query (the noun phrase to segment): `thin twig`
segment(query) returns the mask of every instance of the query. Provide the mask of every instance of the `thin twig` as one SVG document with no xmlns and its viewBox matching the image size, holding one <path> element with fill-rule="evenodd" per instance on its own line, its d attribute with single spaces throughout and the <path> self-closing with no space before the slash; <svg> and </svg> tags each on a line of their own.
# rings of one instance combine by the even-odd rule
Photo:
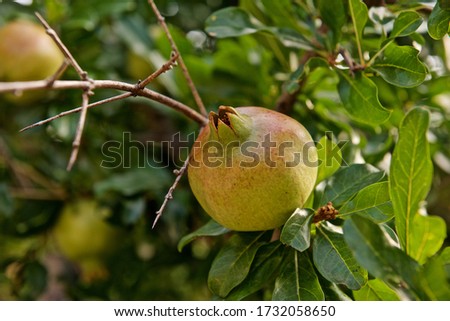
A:
<svg viewBox="0 0 450 321">
<path fill-rule="evenodd" d="M 36 81 L 14 82 L 0 82 L 0 92 L 9 92 L 30 90 L 47 89 L 63 90 L 64 89 L 85 89 L 93 86 L 98 89 L 114 89 L 128 92 L 135 96 L 142 96 L 158 102 L 164 105 L 182 113 L 189 118 L 195 121 L 199 124 L 203 126 L 209 122 L 207 118 L 194 110 L 190 107 L 180 102 L 169 97 L 156 92 L 147 88 L 140 88 L 136 85 L 118 81 L 108 80 L 78 81 L 80 80 L 56 80 L 49 88 L 47 80 L 40 80 Z"/>
<path fill-rule="evenodd" d="M 54 83 L 53 82 L 60 78 L 62 74 L 66 71 L 67 68 L 70 64 L 68 60 L 66 59 L 65 58 L 63 62 L 60 66 L 56 72 L 51 76 L 46 79 L 47 83 L 48 81 L 48 86 L 50 86 Z"/>
<path fill-rule="evenodd" d="M 158 221 L 162 215 L 168 203 L 173 197 L 173 195 L 172 195 L 178 184 L 185 172 L 187 168 L 189 163 L 190 157 L 188 156 L 183 165 L 179 170 L 175 170 L 174 172 L 176 175 L 175 181 L 169 189 L 162 204 L 160 208 L 156 213 L 157 216 L 154 220 L 152 227 L 153 228 L 155 227 Z"/>
<path fill-rule="evenodd" d="M 179 53 L 174 52 L 171 57 L 169 61 L 164 64 L 157 70 L 145 79 L 138 84 L 141 86 L 142 89 L 144 87 L 163 73 L 171 69 L 174 65 L 174 64 L 179 57 Z"/>
<path fill-rule="evenodd" d="M 87 80 L 87 75 L 86 71 L 83 70 L 78 63 L 74 58 L 68 49 L 61 40 L 57 34 L 50 26 L 42 16 L 37 12 L 35 12 L 36 17 L 38 18 L 46 30 L 47 34 L 52 38 L 55 43 L 59 48 L 63 54 L 68 60 L 69 62 L 74 68 L 82 80 Z"/>
<path fill-rule="evenodd" d="M 75 138 L 72 145 L 73 146 L 69 162 L 67 168 L 70 171 L 76 161 L 81 141 L 82 134 L 84 129 L 89 101 L 89 97 L 92 93 L 91 91 L 92 85 L 92 81 L 89 87 L 84 89 L 82 96 L 82 108 L 80 117 L 76 133 Z M 88 73 L 84 70 L 81 67 L 65 45 L 59 37 L 57 33 L 53 30 L 43 17 L 36 11 L 35 14 L 45 28 L 48 35 L 50 36 L 69 62 L 77 72 L 81 80 L 88 81 Z M 67 67 L 63 64 L 63 66 L 57 70 L 58 73 L 62 73 Z M 48 82 L 51 84 L 54 79 Z"/>
<path fill-rule="evenodd" d="M 90 89 L 86 89 L 83 91 L 82 98 L 82 107 L 79 122 L 77 128 L 76 135 L 72 145 L 72 150 L 68 165 L 67 166 L 67 170 L 70 171 L 76 161 L 78 155 L 79 149 L 81 143 L 81 139 L 86 119 L 89 102 L 89 99 Z"/>
<path fill-rule="evenodd" d="M 205 116 L 207 115 L 206 109 L 194 83 L 191 77 L 182 57 L 179 53 L 179 51 L 174 40 L 173 39 L 165 21 L 165 19 L 161 14 L 153 0 L 148 0 L 149 3 L 153 10 L 169 41 L 171 45 L 172 50 L 179 55 L 178 61 L 185 78 L 192 93 L 195 101 L 198 107 L 201 114 Z"/>
<path fill-rule="evenodd" d="M 62 112 L 56 115 L 41 121 L 35 123 L 25 127 L 18 132 L 22 132 L 35 127 L 41 126 L 50 122 L 54 120 L 74 113 L 80 112 L 82 109 L 82 107 L 78 107 L 76 108 Z M 129 97 L 133 95 L 133 94 L 128 92 L 121 94 L 105 99 L 92 103 L 87 106 L 87 108 L 90 108 L 105 104 L 111 102 L 123 99 Z"/>
</svg>

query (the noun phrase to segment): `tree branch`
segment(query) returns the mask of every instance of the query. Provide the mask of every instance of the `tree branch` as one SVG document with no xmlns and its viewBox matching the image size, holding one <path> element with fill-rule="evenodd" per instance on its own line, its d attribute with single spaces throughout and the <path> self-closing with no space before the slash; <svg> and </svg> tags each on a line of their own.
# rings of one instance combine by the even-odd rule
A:
<svg viewBox="0 0 450 321">
<path fill-rule="evenodd" d="M 74 68 L 82 80 L 87 80 L 87 72 L 82 69 L 78 63 L 74 58 L 68 49 L 61 40 L 57 34 L 50 26 L 41 15 L 37 12 L 35 12 L 36 17 L 38 18 L 46 30 L 47 34 L 51 37 L 60 50 L 69 62 Z"/>
<path fill-rule="evenodd" d="M 156 213 L 157 215 L 155 219 L 154 220 L 152 227 L 153 228 L 155 227 L 159 219 L 162 215 L 168 203 L 173 197 L 173 192 L 176 188 L 178 184 L 185 172 L 188 166 L 190 158 L 190 156 L 188 156 L 180 170 L 173 170 L 176 175 L 176 176 L 175 180 L 172 186 L 170 187 L 160 208 Z"/>
<path fill-rule="evenodd" d="M 78 107 L 76 108 L 62 112 L 56 115 L 41 121 L 35 123 L 25 127 L 18 132 L 22 132 L 35 127 L 41 126 L 54 120 L 74 113 L 80 112 L 82 109 L 82 107 Z M 128 93 L 126 93 L 121 94 L 105 99 L 92 103 L 87 106 L 87 108 L 90 108 L 105 104 L 111 102 L 118 100 L 124 99 L 133 95 L 134 94 L 126 92 Z"/>
<path fill-rule="evenodd" d="M 175 42 L 172 37 L 170 32 L 165 22 L 165 18 L 161 14 L 153 0 L 148 0 L 148 2 L 152 8 L 169 41 L 172 49 L 174 53 L 179 55 L 178 61 L 185 78 L 192 93 L 195 101 L 202 115 L 206 116 L 207 114 L 205 107 L 196 87 L 191 77 L 182 57 L 180 54 Z"/>
<path fill-rule="evenodd" d="M 208 119 L 190 107 L 169 97 L 156 92 L 147 88 L 140 88 L 139 84 L 131 84 L 119 81 L 109 80 L 94 80 L 90 81 L 76 80 L 57 80 L 50 84 L 45 80 L 40 80 L 36 81 L 16 82 L 0 82 L 0 92 L 10 92 L 30 90 L 47 89 L 61 90 L 68 89 L 88 89 L 90 88 L 113 89 L 130 92 L 130 96 L 138 96 L 145 97 L 158 102 L 182 113 L 189 118 L 195 121 L 202 126 L 208 123 Z"/>
<path fill-rule="evenodd" d="M 79 149 L 81 142 L 81 138 L 83 131 L 86 119 L 89 102 L 90 89 L 85 89 L 83 92 L 82 97 L 82 101 L 81 112 L 75 138 L 72 145 L 72 150 L 68 165 L 67 166 L 67 170 L 70 171 L 76 161 L 78 155 Z"/>
</svg>

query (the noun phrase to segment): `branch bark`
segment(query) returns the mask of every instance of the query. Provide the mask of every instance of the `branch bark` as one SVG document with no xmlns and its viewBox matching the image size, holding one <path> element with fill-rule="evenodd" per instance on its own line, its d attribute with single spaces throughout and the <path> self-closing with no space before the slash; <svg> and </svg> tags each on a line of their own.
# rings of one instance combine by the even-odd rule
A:
<svg viewBox="0 0 450 321">
<path fill-rule="evenodd" d="M 130 96 L 138 96 L 145 97 L 158 102 L 182 113 L 189 118 L 195 121 L 202 126 L 207 124 L 208 120 L 206 116 L 204 116 L 186 105 L 169 97 L 156 92 L 147 88 L 140 88 L 139 84 L 131 84 L 119 81 L 107 80 L 94 80 L 90 81 L 76 80 L 56 80 L 52 83 L 50 83 L 46 80 L 39 80 L 37 81 L 15 82 L 0 82 L 0 92 L 10 92 L 30 90 L 47 89 L 61 90 L 70 89 L 80 89 L 85 90 L 90 88 L 95 89 L 113 89 L 130 92 Z"/>
</svg>

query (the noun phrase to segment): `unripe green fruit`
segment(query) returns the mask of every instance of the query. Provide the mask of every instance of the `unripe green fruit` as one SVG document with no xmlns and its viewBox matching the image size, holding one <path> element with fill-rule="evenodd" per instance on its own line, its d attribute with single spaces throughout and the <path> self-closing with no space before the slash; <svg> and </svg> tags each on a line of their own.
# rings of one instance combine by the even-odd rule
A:
<svg viewBox="0 0 450 321">
<path fill-rule="evenodd" d="M 58 70 L 64 59 L 63 55 L 51 38 L 47 35 L 45 29 L 41 26 L 27 21 L 19 20 L 8 23 L 0 28 L 0 81 L 8 82 L 21 81 L 42 80 L 52 75 Z M 42 97 L 42 91 L 31 91 L 15 95 L 9 94 L 5 96 L 10 100 L 17 102 L 30 102 Z"/>
<path fill-rule="evenodd" d="M 317 174 L 317 151 L 309 132 L 297 121 L 283 114 L 260 107 L 242 107 L 234 108 L 220 105 L 218 114 L 211 112 L 209 116 L 209 123 L 200 133 L 192 150 L 188 170 L 188 178 L 193 193 L 203 208 L 212 218 L 225 227 L 238 231 L 256 231 L 273 229 L 283 225 L 296 208 L 302 207 L 310 195 L 315 185 Z"/>
<path fill-rule="evenodd" d="M 67 204 L 64 208 L 53 230 L 53 236 L 56 242 L 58 248 L 64 256 L 71 260 L 81 264 L 100 260 L 113 253 L 117 249 L 122 235 L 122 230 L 109 224 L 104 220 L 105 212 L 94 200 L 83 199 L 75 202 Z"/>
</svg>

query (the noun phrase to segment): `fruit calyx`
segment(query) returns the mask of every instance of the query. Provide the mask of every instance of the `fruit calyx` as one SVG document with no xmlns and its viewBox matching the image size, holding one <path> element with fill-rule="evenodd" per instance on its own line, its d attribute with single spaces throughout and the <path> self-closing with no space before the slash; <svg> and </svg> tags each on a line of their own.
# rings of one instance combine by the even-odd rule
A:
<svg viewBox="0 0 450 321">
<path fill-rule="evenodd" d="M 317 210 L 313 219 L 313 223 L 318 223 L 318 222 L 326 220 L 326 221 L 330 220 L 334 220 L 339 213 L 333 206 L 332 202 L 328 202 L 327 205 L 321 207 Z"/>
<path fill-rule="evenodd" d="M 209 124 L 212 135 L 214 139 L 224 143 L 236 140 L 243 141 L 247 139 L 251 132 L 251 127 L 252 121 L 249 117 L 239 114 L 233 107 L 229 106 L 219 106 L 218 113 L 210 112 L 209 117 Z"/>
</svg>

